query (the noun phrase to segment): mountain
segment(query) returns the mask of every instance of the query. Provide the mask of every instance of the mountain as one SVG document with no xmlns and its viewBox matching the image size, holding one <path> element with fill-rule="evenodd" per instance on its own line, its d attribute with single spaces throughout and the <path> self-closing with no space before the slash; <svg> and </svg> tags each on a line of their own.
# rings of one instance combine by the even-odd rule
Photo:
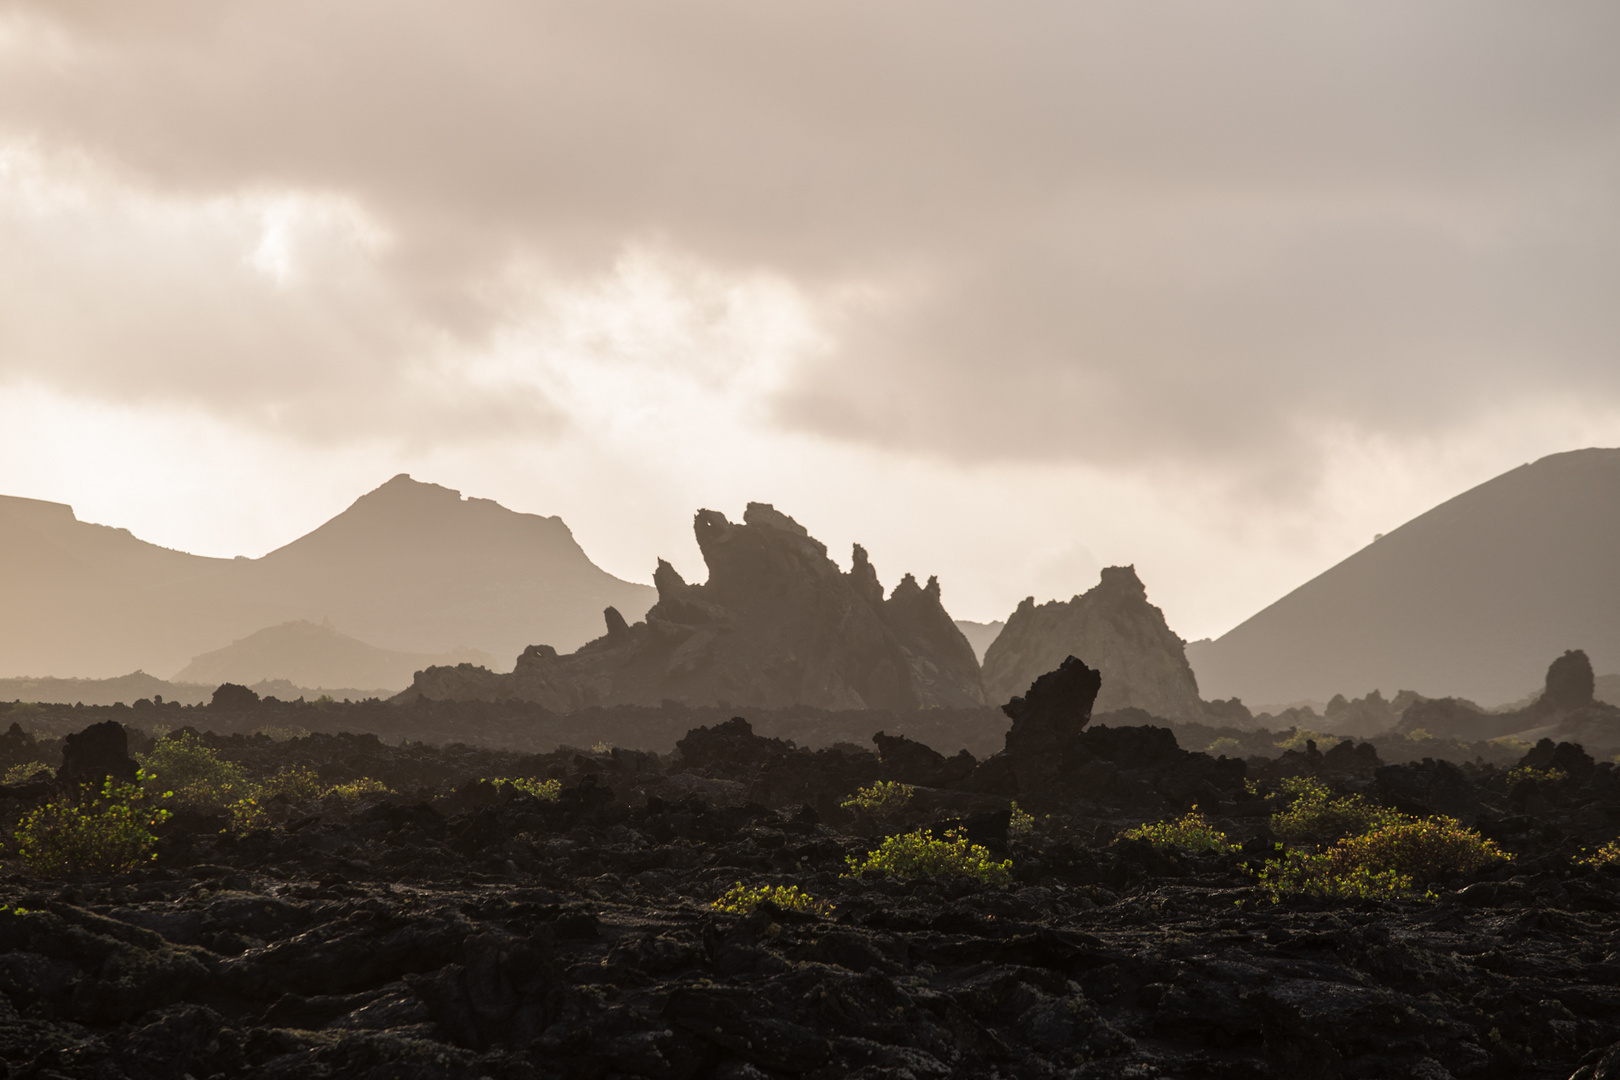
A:
<svg viewBox="0 0 1620 1080">
<path fill-rule="evenodd" d="M 488 665 L 492 659 L 487 653 L 465 649 L 442 655 L 408 653 L 381 649 L 339 632 L 332 624 L 297 620 L 261 630 L 224 648 L 198 656 L 173 677 L 176 682 L 217 686 L 225 681 L 246 685 L 282 679 L 301 687 L 371 687 L 397 691 L 410 684 L 416 671 L 431 666 L 466 662 Z"/>
<path fill-rule="evenodd" d="M 978 660 L 982 664 L 987 650 L 1005 626 L 1005 622 L 1001 620 L 984 623 L 969 620 L 957 619 L 954 623 L 972 647 Z"/>
<path fill-rule="evenodd" d="M 843 573 L 805 528 L 768 504 L 749 503 L 742 523 L 736 525 L 716 511 L 700 510 L 693 529 L 709 572 L 707 583 L 687 584 L 669 563 L 660 561 L 654 575 L 659 601 L 633 626 L 615 608 L 605 611 L 606 634 L 566 656 L 543 644 L 527 647 L 508 676 L 471 666 L 428 668 L 399 699 L 529 699 L 561 712 L 593 705 L 679 703 L 772 708 L 802 704 L 827 709 L 965 707 L 984 704 L 977 661 L 969 644 L 943 608 L 937 578 L 922 586 L 908 573 L 887 598 L 864 549 L 855 544 L 851 571 Z"/>
<path fill-rule="evenodd" d="M 1206 695 L 1236 695 L 1257 703 L 1318 699 L 1380 687 L 1386 694 L 1406 688 L 1431 697 L 1454 695 L 1488 703 L 1511 701 L 1540 680 L 1545 657 L 1581 648 L 1600 671 L 1620 669 L 1620 449 L 1587 449 L 1544 457 L 1468 490 L 1394 530 L 1269 606 L 1220 638 L 1190 645 L 1187 652 Z"/>
<path fill-rule="evenodd" d="M 69 506 L 23 499 L 0 500 L 0 675 L 110 676 L 136 669 L 166 672 L 260 630 L 299 620 L 331 620 L 366 643 L 391 651 L 441 655 L 466 648 L 506 657 L 537 641 L 570 648 L 593 636 L 606 605 L 639 614 L 655 599 L 652 588 L 619 580 L 592 564 L 561 519 L 521 513 L 401 474 L 373 491 L 316 530 L 258 559 L 207 559 L 146 544 L 123 530 L 78 522 Z"/>
<path fill-rule="evenodd" d="M 1004 702 L 1025 691 L 1041 675 L 1058 667 L 1071 654 L 1101 672 L 1101 686 L 1094 705 L 1099 713 L 1134 707 L 1167 719 L 1204 719 L 1206 708 L 1180 638 L 1170 630 L 1161 610 L 1148 602 L 1146 590 L 1132 566 L 1103 568 L 1098 586 L 1069 600 L 1037 604 L 1027 597 L 1009 617 L 1004 628 L 984 655 L 983 678 L 986 694 L 991 702 Z"/>
</svg>

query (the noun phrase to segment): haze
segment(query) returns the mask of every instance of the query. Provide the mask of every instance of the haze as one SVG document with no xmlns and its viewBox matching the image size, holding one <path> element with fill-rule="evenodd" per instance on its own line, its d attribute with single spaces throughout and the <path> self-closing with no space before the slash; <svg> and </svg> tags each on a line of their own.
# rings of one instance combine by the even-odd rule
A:
<svg viewBox="0 0 1620 1080">
<path fill-rule="evenodd" d="M 1183 638 L 1219 634 L 1381 533 L 1472 485 L 1545 453 L 1620 442 L 1620 71 L 1613 62 L 1620 17 L 1613 4 L 781 4 L 0 3 L 0 493 L 72 503 L 78 514 L 199 555 L 258 555 L 293 540 L 398 472 L 567 522 L 583 549 L 610 574 L 645 583 L 659 555 L 701 578 L 690 513 L 774 501 L 840 554 L 859 540 L 879 565 L 939 575 L 953 616 L 1000 620 L 1025 596 L 1066 597 L 1092 586 L 1101 565 L 1132 563 Z"/>
</svg>

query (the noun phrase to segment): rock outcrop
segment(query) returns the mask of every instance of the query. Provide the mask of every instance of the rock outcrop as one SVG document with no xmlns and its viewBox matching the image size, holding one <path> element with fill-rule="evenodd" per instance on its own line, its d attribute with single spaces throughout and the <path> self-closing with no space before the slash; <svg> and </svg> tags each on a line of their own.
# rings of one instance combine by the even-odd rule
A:
<svg viewBox="0 0 1620 1080">
<path fill-rule="evenodd" d="M 864 549 L 855 545 L 851 571 L 843 573 L 801 525 L 768 504 L 750 503 L 741 525 L 710 509 L 697 512 L 693 529 L 710 574 L 706 584 L 688 584 L 669 563 L 660 561 L 654 576 L 659 598 L 643 622 L 630 624 L 612 607 L 605 612 L 606 634 L 566 656 L 543 644 L 527 647 L 509 676 L 468 665 L 424 669 L 400 699 L 479 700 L 517 699 L 537 702 L 561 712 L 593 705 L 682 703 L 765 707 L 808 705 L 827 709 L 966 707 L 985 702 L 973 650 L 942 606 L 937 578 L 921 586 L 908 574 L 887 598 Z"/>
<path fill-rule="evenodd" d="M 1031 597 L 1023 601 L 1008 619 L 1006 626 L 986 653 L 983 671 L 984 689 L 991 702 L 1006 701 L 1073 654 L 1100 670 L 1102 682 L 1095 706 L 1100 713 L 1135 707 L 1166 719 L 1200 719 L 1206 714 L 1194 674 L 1185 657 L 1185 644 L 1168 626 L 1161 610 L 1148 602 L 1145 588 L 1132 566 L 1104 568 L 1098 586 L 1069 600 L 1036 605 Z"/>
<path fill-rule="evenodd" d="M 1545 737 L 1600 746 L 1620 745 L 1620 708 L 1594 699 L 1594 677 L 1589 659 L 1583 650 L 1568 650 L 1549 665 L 1542 694 L 1526 708 L 1503 712 L 1486 712 L 1471 703 L 1453 698 L 1416 700 L 1404 710 L 1396 730 L 1403 734 L 1421 732 L 1438 737 L 1480 740 L 1509 736 L 1532 739 Z"/>
</svg>

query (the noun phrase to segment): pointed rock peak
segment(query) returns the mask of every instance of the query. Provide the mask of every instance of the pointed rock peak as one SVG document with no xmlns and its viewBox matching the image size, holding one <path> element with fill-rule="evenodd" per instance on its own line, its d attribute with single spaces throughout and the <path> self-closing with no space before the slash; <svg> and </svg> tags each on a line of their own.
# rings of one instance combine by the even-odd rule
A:
<svg viewBox="0 0 1620 1080">
<path fill-rule="evenodd" d="M 914 575 L 910 573 L 906 573 L 890 595 L 891 600 L 903 597 L 909 599 L 914 596 L 921 595 L 922 591 L 917 582 Z"/>
<path fill-rule="evenodd" d="M 1103 592 L 1142 598 L 1146 597 L 1145 586 L 1137 575 L 1133 565 L 1104 568 L 1101 572 L 1099 587 Z"/>
<path fill-rule="evenodd" d="M 806 537 L 810 536 L 808 531 L 791 517 L 776 510 L 772 504 L 749 502 L 745 510 L 744 523 L 748 525 L 782 530 Z"/>
<path fill-rule="evenodd" d="M 672 597 L 685 592 L 688 587 L 684 579 L 674 567 L 664 559 L 660 558 L 654 573 L 654 584 L 661 600 Z"/>
<path fill-rule="evenodd" d="M 880 605 L 883 599 L 883 589 L 864 547 L 856 542 L 852 549 L 852 567 L 849 575 L 853 586 L 859 595 L 870 605 Z"/>
<path fill-rule="evenodd" d="M 1538 704 L 1542 711 L 1571 711 L 1593 704 L 1595 684 L 1594 674 L 1588 656 L 1583 650 L 1569 650 L 1552 662 L 1547 671 L 1544 692 Z"/>
<path fill-rule="evenodd" d="M 925 594 L 937 603 L 941 600 L 941 589 L 937 575 L 930 575 L 927 583 L 923 590 Z"/>
<path fill-rule="evenodd" d="M 615 639 L 626 637 L 629 633 L 629 627 L 623 615 L 613 606 L 608 606 L 604 611 L 604 618 L 608 636 Z"/>
</svg>

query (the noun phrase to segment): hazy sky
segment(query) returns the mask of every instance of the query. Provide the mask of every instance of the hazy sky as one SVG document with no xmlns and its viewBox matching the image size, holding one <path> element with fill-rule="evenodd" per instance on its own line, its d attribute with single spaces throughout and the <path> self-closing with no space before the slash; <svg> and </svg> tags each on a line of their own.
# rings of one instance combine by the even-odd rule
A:
<svg viewBox="0 0 1620 1080">
<path fill-rule="evenodd" d="M 72 502 L 81 516 L 197 553 L 257 555 L 298 536 L 399 471 L 565 520 L 604 568 L 646 582 L 659 554 L 701 580 L 690 513 L 767 500 L 800 519 L 847 565 L 849 542 L 865 542 L 887 586 L 905 571 L 940 574 L 947 606 L 960 618 L 1002 618 L 1022 596 L 1065 597 L 1093 585 L 1099 565 L 1132 561 L 1183 637 L 1216 634 L 1432 503 L 1540 454 L 1620 440 L 1620 6 L 1595 3 L 897 2 L 298 2 L 0 3 L 0 492 Z"/>
</svg>

